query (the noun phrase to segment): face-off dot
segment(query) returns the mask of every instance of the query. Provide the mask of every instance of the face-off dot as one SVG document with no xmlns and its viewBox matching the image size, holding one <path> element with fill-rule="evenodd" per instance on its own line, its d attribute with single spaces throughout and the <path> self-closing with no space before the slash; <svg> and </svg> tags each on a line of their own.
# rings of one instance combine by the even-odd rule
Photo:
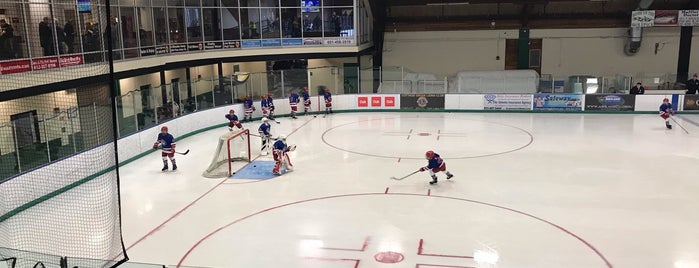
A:
<svg viewBox="0 0 699 268">
<path fill-rule="evenodd" d="M 387 251 L 385 252 L 380 252 L 374 255 L 374 259 L 378 262 L 383 263 L 396 263 L 400 262 L 404 260 L 404 258 L 403 254 L 397 252 Z"/>
<path fill-rule="evenodd" d="M 417 133 L 418 136 L 429 136 L 432 134 L 428 133 Z"/>
</svg>

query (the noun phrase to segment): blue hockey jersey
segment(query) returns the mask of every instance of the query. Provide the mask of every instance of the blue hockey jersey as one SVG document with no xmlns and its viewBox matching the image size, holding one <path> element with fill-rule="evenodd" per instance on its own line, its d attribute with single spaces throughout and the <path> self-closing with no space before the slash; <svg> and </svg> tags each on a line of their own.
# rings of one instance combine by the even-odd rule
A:
<svg viewBox="0 0 699 268">
<path fill-rule="evenodd" d="M 175 145 L 175 141 L 174 136 L 168 133 L 167 134 L 160 133 L 158 136 L 156 143 L 157 143 L 161 144 L 163 149 L 169 149 L 174 147 Z"/>
<path fill-rule="evenodd" d="M 295 104 L 299 102 L 299 95 L 296 93 L 294 93 L 290 95 L 289 99 L 289 103 L 291 104 Z"/>
<path fill-rule="evenodd" d="M 310 96 L 308 92 L 306 91 L 304 91 L 302 96 L 304 100 L 310 100 Z"/>
<path fill-rule="evenodd" d="M 427 168 L 429 168 L 431 169 L 440 167 L 443 163 L 443 161 L 439 155 L 440 154 L 434 153 L 434 155 L 432 158 L 428 159 L 428 164 Z"/>
<path fill-rule="evenodd" d="M 669 112 L 673 110 L 672 105 L 671 103 L 667 103 L 667 104 L 664 103 L 660 105 L 659 110 L 659 111 L 664 112 Z"/>
<path fill-rule="evenodd" d="M 237 116 L 238 115 L 232 114 L 234 115 L 228 114 L 225 115 L 225 116 L 228 120 L 232 122 L 236 122 L 239 121 L 239 120 Z"/>
<path fill-rule="evenodd" d="M 270 127 L 269 123 L 262 123 L 258 129 L 258 132 L 262 135 L 271 135 L 270 131 Z"/>
</svg>

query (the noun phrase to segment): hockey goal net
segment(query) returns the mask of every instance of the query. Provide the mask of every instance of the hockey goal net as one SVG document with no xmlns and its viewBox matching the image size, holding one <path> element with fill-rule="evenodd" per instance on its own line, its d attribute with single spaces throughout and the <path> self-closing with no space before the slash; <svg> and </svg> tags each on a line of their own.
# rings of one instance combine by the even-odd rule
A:
<svg viewBox="0 0 699 268">
<path fill-rule="evenodd" d="M 233 173 L 234 162 L 243 162 L 248 163 L 251 161 L 250 146 L 250 137 L 248 128 L 241 130 L 227 133 L 219 137 L 218 144 L 211 163 L 203 174 L 204 177 L 215 178 L 230 177 Z"/>
</svg>

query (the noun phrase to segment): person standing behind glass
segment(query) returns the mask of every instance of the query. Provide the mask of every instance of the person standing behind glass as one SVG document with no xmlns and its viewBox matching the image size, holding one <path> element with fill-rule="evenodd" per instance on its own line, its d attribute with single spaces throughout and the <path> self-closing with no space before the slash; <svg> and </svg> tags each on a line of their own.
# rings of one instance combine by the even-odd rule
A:
<svg viewBox="0 0 699 268">
<path fill-rule="evenodd" d="M 692 79 L 688 80 L 685 84 L 686 84 L 685 89 L 686 87 L 686 94 L 697 94 L 698 91 L 699 93 L 699 79 L 697 79 L 697 73 L 693 74 Z"/>
<path fill-rule="evenodd" d="M 72 21 L 68 21 L 64 26 L 63 31 L 64 31 L 65 41 L 64 41 L 67 47 L 67 53 L 72 53 L 74 52 L 74 48 L 75 32 L 74 27 L 72 23 Z"/>
<path fill-rule="evenodd" d="M 51 21 L 48 17 L 44 17 L 42 22 L 40 22 L 39 27 L 39 32 L 40 44 L 43 49 L 44 56 L 50 56 L 55 55 L 55 48 L 53 35 L 53 31 L 51 28 Z"/>
<path fill-rule="evenodd" d="M 58 50 L 59 54 L 66 54 L 67 52 L 67 47 L 65 41 L 65 33 L 62 26 L 61 25 L 58 20 L 55 20 L 54 23 L 56 36 L 57 38 Z"/>
<path fill-rule="evenodd" d="M 14 31 L 11 25 L 7 23 L 5 19 L 0 19 L 0 60 L 15 58 L 14 48 L 13 50 Z"/>
<path fill-rule="evenodd" d="M 641 82 L 637 82 L 635 86 L 630 89 L 630 94 L 635 95 L 637 95 L 644 94 L 645 90 Z"/>
</svg>

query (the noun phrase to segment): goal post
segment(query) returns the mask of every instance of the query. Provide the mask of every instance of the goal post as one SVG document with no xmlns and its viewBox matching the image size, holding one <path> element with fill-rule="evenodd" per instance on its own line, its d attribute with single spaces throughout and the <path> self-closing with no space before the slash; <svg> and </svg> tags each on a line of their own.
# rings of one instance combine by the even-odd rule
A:
<svg viewBox="0 0 699 268">
<path fill-rule="evenodd" d="M 242 129 L 244 130 L 235 131 L 224 134 L 219 137 L 217 147 L 210 164 L 203 174 L 204 177 L 211 178 L 217 178 L 230 177 L 233 173 L 233 162 L 243 162 L 248 163 L 251 161 L 250 140 L 250 136 L 249 129 Z"/>
</svg>

